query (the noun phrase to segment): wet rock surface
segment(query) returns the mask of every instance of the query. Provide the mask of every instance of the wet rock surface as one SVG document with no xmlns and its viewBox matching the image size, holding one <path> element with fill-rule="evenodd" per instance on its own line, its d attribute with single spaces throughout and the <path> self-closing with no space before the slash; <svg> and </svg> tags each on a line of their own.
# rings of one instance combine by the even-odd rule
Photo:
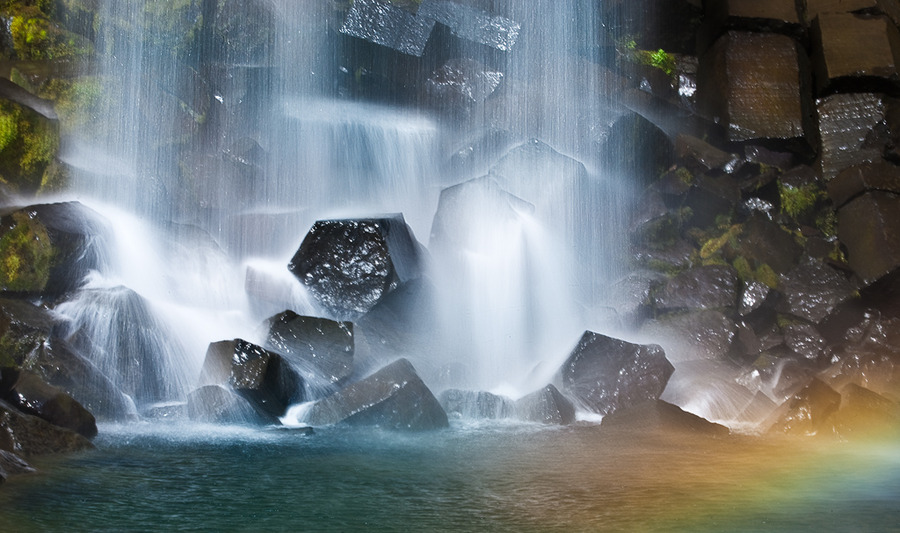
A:
<svg viewBox="0 0 900 533">
<path fill-rule="evenodd" d="M 521 398 L 515 402 L 515 411 L 518 418 L 528 421 L 546 424 L 567 425 L 575 422 L 575 407 L 572 402 L 561 393 L 554 385 L 550 384 L 543 388 Z"/>
<path fill-rule="evenodd" d="M 471 419 L 498 419 L 511 418 L 515 413 L 515 403 L 507 397 L 497 395 L 484 391 L 471 391 L 456 389 L 448 389 L 443 391 L 438 395 L 438 399 L 445 412 L 450 416 Z"/>
<path fill-rule="evenodd" d="M 306 374 L 330 384 L 337 384 L 346 381 L 353 372 L 354 349 L 353 322 L 338 322 L 327 319 L 298 315 L 292 311 L 285 311 L 267 320 L 269 325 L 265 348 L 280 354 L 291 364 Z"/>
</svg>

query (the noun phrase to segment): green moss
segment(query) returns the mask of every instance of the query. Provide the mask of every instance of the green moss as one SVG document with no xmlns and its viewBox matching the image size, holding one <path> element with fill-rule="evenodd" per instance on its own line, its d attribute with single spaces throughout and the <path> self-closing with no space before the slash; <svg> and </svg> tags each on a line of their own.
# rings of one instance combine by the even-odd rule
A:
<svg viewBox="0 0 900 533">
<path fill-rule="evenodd" d="M 768 264 L 762 264 L 755 270 L 755 279 L 773 289 L 777 288 L 779 281 L 779 276 Z"/>
<path fill-rule="evenodd" d="M 8 9 L 12 16 L 9 25 L 9 30 L 17 58 L 25 60 L 60 60 L 71 59 L 88 55 L 93 51 L 91 43 L 82 37 L 66 30 L 49 20 L 46 13 L 34 5 Z"/>
<path fill-rule="evenodd" d="M 694 180 L 694 175 L 685 167 L 681 166 L 676 169 L 675 173 L 680 181 L 687 185 L 691 185 Z"/>
<path fill-rule="evenodd" d="M 820 210 L 816 218 L 816 226 L 826 238 L 836 238 L 837 234 L 837 214 L 835 210 L 828 208 Z"/>
<path fill-rule="evenodd" d="M 38 292 L 46 286 L 54 254 L 54 250 L 44 226 L 24 212 L 20 211 L 14 213 L 4 221 L 4 233 L 0 241 L 0 289 L 17 292 Z"/>
<path fill-rule="evenodd" d="M 717 237 L 711 238 L 702 244 L 700 252 L 700 256 L 702 260 L 706 261 L 710 260 L 721 251 L 724 246 L 729 243 L 736 244 L 736 239 L 742 231 L 742 225 L 736 224 L 727 228 L 726 231 Z"/>
<path fill-rule="evenodd" d="M 6 112 L 0 107 L 0 152 L 2 152 L 6 147 L 11 145 L 18 138 L 18 118 L 17 113 Z"/>
<path fill-rule="evenodd" d="M 823 191 L 815 184 L 809 184 L 798 187 L 786 184 L 779 180 L 778 184 L 781 207 L 781 212 L 795 219 L 801 218 L 810 212 L 824 195 Z"/>
</svg>

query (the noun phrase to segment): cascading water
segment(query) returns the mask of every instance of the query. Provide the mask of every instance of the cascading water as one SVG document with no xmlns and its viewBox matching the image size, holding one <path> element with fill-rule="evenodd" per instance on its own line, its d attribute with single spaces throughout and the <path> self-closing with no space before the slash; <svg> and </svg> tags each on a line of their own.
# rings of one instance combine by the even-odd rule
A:
<svg viewBox="0 0 900 533">
<path fill-rule="evenodd" d="M 75 196 L 109 214 L 117 228 L 121 262 L 96 276 L 80 296 L 60 308 L 76 329 L 88 327 L 92 338 L 108 339 L 107 352 L 133 332 L 116 320 L 104 320 L 90 313 L 115 313 L 116 303 L 103 303 L 95 295 L 134 291 L 151 317 L 143 329 L 148 350 L 161 354 L 151 370 L 160 394 L 133 393 L 147 400 L 181 399 L 195 382 L 207 343 L 237 337 L 260 343 L 262 320 L 288 308 L 303 315 L 324 313 L 284 267 L 309 227 L 318 219 L 402 213 L 419 241 L 431 249 L 430 277 L 440 297 L 436 349 L 418 358 L 436 385 L 499 390 L 516 397 L 545 384 L 580 334 L 592 321 L 591 314 L 609 280 L 616 276 L 628 197 L 601 174 L 605 163 L 597 149 L 613 114 L 599 99 L 584 97 L 602 92 L 597 75 L 572 50 L 589 53 L 597 7 L 590 1 L 495 2 L 494 10 L 516 24 L 515 43 L 503 49 L 456 38 L 450 50 L 428 50 L 420 63 L 387 49 L 359 55 L 360 41 L 337 32 L 342 14 L 327 1 L 259 1 L 248 4 L 207 1 L 178 4 L 177 28 L 159 24 L 154 2 L 105 2 L 98 40 L 103 51 L 99 75 L 106 89 L 108 117 L 101 132 L 82 132 L 67 140 L 64 158 L 74 169 Z M 387 104 L 391 90 L 380 90 L 369 69 L 374 64 L 403 77 L 425 78 L 453 53 L 476 59 L 499 72 L 497 93 L 452 121 L 440 106 L 418 106 L 401 84 L 390 88 L 405 100 Z M 440 382 L 454 364 L 465 369 Z"/>
</svg>

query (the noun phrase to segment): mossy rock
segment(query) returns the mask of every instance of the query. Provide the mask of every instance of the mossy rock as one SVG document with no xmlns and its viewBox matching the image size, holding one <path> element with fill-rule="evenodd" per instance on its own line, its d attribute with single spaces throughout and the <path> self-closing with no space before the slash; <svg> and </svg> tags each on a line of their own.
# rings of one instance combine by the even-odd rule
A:
<svg viewBox="0 0 900 533">
<path fill-rule="evenodd" d="M 8 100 L 0 99 L 0 181 L 15 192 L 29 194 L 38 190 L 44 178 L 44 174 L 48 166 L 55 157 L 59 148 L 59 132 L 57 122 L 48 118 L 29 108 Z"/>
<path fill-rule="evenodd" d="M 2 219 L 0 245 L 0 290 L 19 293 L 40 293 L 47 285 L 55 252 L 46 229 L 38 220 L 30 216 L 24 211 L 17 211 Z"/>
<path fill-rule="evenodd" d="M 93 53 L 93 44 L 84 37 L 65 29 L 50 19 L 48 13 L 37 6 L 16 5 L 0 8 L 12 47 L 11 54 L 14 58 L 22 60 L 70 60 L 88 56 Z"/>
<path fill-rule="evenodd" d="M 40 97 L 53 102 L 59 121 L 60 134 L 70 134 L 74 132 L 90 135 L 91 131 L 101 129 L 97 123 L 101 116 L 109 116 L 113 111 L 114 100 L 119 91 L 113 90 L 116 85 L 97 76 L 84 76 L 73 78 L 58 78 L 50 79 L 39 88 L 36 93 Z"/>
</svg>

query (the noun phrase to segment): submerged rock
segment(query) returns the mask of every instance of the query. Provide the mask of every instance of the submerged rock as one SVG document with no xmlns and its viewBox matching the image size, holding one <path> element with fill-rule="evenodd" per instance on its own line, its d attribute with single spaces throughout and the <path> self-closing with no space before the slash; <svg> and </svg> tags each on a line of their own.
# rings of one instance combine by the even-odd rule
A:
<svg viewBox="0 0 900 533">
<path fill-rule="evenodd" d="M 303 400 L 302 391 L 302 379 L 281 356 L 241 339 L 215 342 L 209 345 L 200 378 L 200 385 L 227 385 L 249 402 L 262 418 L 271 420 L 283 415 L 288 405 Z"/>
<path fill-rule="evenodd" d="M 309 290 L 322 306 L 338 318 L 347 319 L 356 318 L 372 308 L 386 295 L 402 283 L 421 276 L 421 262 L 419 248 L 401 214 L 386 217 L 366 219 L 322 220 L 314 224 L 287 267 Z"/>
<path fill-rule="evenodd" d="M 238 423 L 264 423 L 272 419 L 266 418 L 261 418 L 252 405 L 244 398 L 231 390 L 220 385 L 206 385 L 191 392 L 187 399 L 187 415 L 190 420 L 205 422 L 231 424 Z"/>
<path fill-rule="evenodd" d="M 576 403 L 594 412 L 605 415 L 646 400 L 655 400 L 660 396 L 674 370 L 673 366 L 666 358 L 664 350 L 659 345 L 639 345 L 592 332 L 587 330 L 560 370 L 563 392 L 571 396 Z"/>
<path fill-rule="evenodd" d="M 546 424 L 567 425 L 575 422 L 575 408 L 572 402 L 567 398 L 551 383 L 544 388 L 524 396 L 515 402 L 515 412 L 517 417 L 524 420 Z"/>
<path fill-rule="evenodd" d="M 399 359 L 371 375 L 340 390 L 336 393 L 313 404 L 308 413 L 306 421 L 312 426 L 345 423 L 349 425 L 374 426 L 399 430 L 423 430 L 436 429 L 449 426 L 447 416 L 440 404 L 406 359 Z"/>
<path fill-rule="evenodd" d="M 637 431 L 643 434 L 655 432 L 682 432 L 702 434 L 712 436 L 727 436 L 730 432 L 728 428 L 687 412 L 677 406 L 658 399 L 640 402 L 604 417 L 601 423 L 601 430 L 610 431 Z"/>
<path fill-rule="evenodd" d="M 354 346 L 353 322 L 338 322 L 322 318 L 301 316 L 289 310 L 270 318 L 267 322 L 270 325 L 264 347 L 282 355 L 295 367 L 329 384 L 338 384 L 347 380 L 353 371 Z"/>
</svg>

